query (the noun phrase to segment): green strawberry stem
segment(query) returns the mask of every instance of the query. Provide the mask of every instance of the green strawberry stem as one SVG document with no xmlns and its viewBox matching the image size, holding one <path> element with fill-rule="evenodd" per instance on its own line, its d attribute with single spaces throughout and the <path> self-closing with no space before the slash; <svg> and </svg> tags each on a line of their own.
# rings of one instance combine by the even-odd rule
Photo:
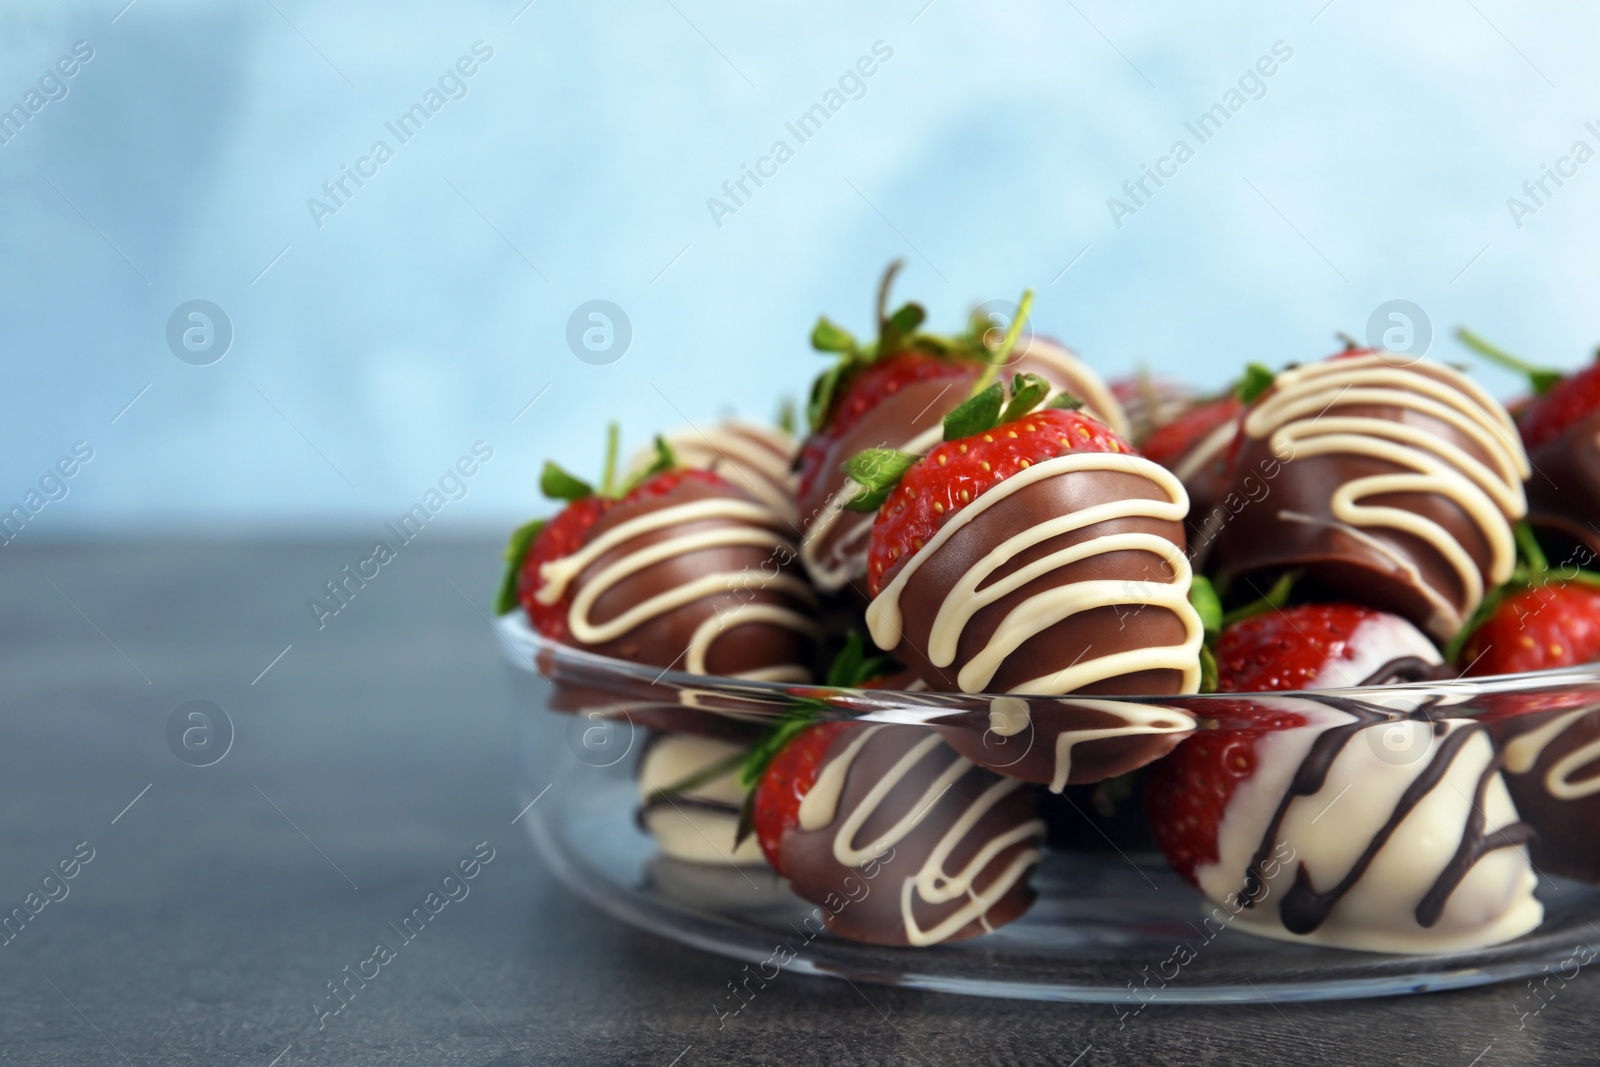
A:
<svg viewBox="0 0 1600 1067">
<path fill-rule="evenodd" d="M 1199 688 L 1200 693 L 1213 693 L 1217 691 L 1219 678 L 1219 671 L 1215 654 L 1209 644 L 1202 644 L 1199 654 L 1201 676 Z"/>
<path fill-rule="evenodd" d="M 880 282 L 877 295 L 876 308 L 880 337 L 887 332 L 890 319 L 888 308 L 889 296 L 894 280 L 904 265 L 904 259 L 894 259 L 887 267 Z"/>
<path fill-rule="evenodd" d="M 1019 303 L 1018 310 L 1001 343 L 990 355 L 985 369 L 973 386 L 969 395 L 976 396 L 981 393 L 993 383 L 1001 366 L 1007 362 L 1011 351 L 1020 337 L 1031 309 L 1034 295 L 1033 290 L 1025 290 Z"/>
<path fill-rule="evenodd" d="M 1456 339 L 1465 346 L 1497 366 L 1526 377 L 1534 396 L 1543 396 L 1563 380 L 1564 376 L 1561 372 L 1536 366 L 1484 340 L 1466 328 L 1457 328 Z"/>
<path fill-rule="evenodd" d="M 726 758 L 704 768 L 679 781 L 652 791 L 645 802 L 650 803 L 663 799 L 670 799 L 715 780 L 741 767 L 750 754 L 747 750 L 740 750 Z"/>
<path fill-rule="evenodd" d="M 600 491 L 601 496 L 613 496 L 615 484 L 620 432 L 619 424 L 614 421 L 608 424 L 605 454 Z"/>
<path fill-rule="evenodd" d="M 1546 579 L 1549 569 L 1548 559 L 1529 524 L 1525 522 L 1517 522 L 1514 527 L 1514 537 L 1517 547 L 1526 563 L 1527 579 L 1530 584 L 1536 584 Z"/>
<path fill-rule="evenodd" d="M 1222 615 L 1219 631 L 1233 624 L 1269 611 L 1278 609 L 1288 602 L 1293 586 L 1300 576 L 1300 571 L 1291 571 L 1280 576 L 1264 595 L 1252 601 Z"/>
</svg>

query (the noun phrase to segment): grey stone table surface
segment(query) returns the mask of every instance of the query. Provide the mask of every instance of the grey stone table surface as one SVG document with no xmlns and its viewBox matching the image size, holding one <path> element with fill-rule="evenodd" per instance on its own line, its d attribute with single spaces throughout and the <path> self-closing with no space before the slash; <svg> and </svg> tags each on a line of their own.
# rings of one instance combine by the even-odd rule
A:
<svg viewBox="0 0 1600 1067">
<path fill-rule="evenodd" d="M 498 545 L 488 540 L 417 542 L 319 628 L 305 603 L 364 547 L 360 537 L 322 539 L 8 545 L 0 554 L 0 914 L 48 901 L 0 950 L 0 1061 L 33 1064 L 617 1064 L 1162 1063 L 1435 1064 L 1482 1067 L 1515 1062 L 1600 1063 L 1600 978 L 1583 971 L 1532 1017 L 1523 986 L 1335 1004 L 1149 1008 L 1120 1028 L 1112 1008 L 971 999 L 783 974 L 722 1030 L 710 1005 L 730 975 L 730 963 L 622 926 L 563 889 L 535 856 L 515 817 L 511 692 L 482 609 L 498 574 Z M 372 956 L 376 941 L 400 942 L 390 926 L 442 888 L 446 871 L 486 843 L 494 858 L 334 1016 L 327 985 Z M 214 766 L 186 766 L 168 745 L 168 719 L 189 700 L 213 701 L 234 724 L 232 747 Z M 45 880 L 60 860 L 91 853 L 69 881 Z"/>
</svg>

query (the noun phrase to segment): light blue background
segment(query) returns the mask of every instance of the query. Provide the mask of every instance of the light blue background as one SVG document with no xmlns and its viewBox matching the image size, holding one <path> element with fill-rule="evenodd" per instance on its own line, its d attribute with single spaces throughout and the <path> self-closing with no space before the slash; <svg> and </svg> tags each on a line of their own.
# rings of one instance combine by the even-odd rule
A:
<svg viewBox="0 0 1600 1067">
<path fill-rule="evenodd" d="M 820 310 L 864 332 L 875 278 L 890 258 L 907 258 L 900 294 L 927 302 L 935 324 L 954 325 L 973 303 L 1038 288 L 1036 320 L 1114 376 L 1139 364 L 1215 386 L 1249 359 L 1277 364 L 1320 356 L 1390 298 L 1415 300 L 1433 318 L 1435 356 L 1461 357 L 1447 332 L 1462 321 L 1534 358 L 1574 366 L 1600 338 L 1596 261 L 1600 160 L 1590 162 L 1518 230 L 1505 201 L 1566 151 L 1600 113 L 1595 11 L 1570 3 L 1535 12 L 1502 0 L 1386 5 L 1366 0 L 1236 5 L 1065 3 L 714 4 L 707 0 L 459 5 L 239 3 L 109 0 L 91 5 L 25 5 L 0 12 L 0 103 L 13 104 L 79 39 L 96 55 L 0 154 L 3 273 L 0 506 L 9 507 L 77 439 L 91 441 L 97 456 L 24 531 L 29 540 L 92 531 L 364 526 L 405 509 L 480 438 L 496 453 L 438 524 L 465 533 L 541 512 L 533 479 L 547 455 L 587 474 L 597 466 L 604 419 L 620 416 L 632 445 L 658 430 L 735 409 L 764 416 L 819 368 L 805 335 Z M 479 39 L 494 58 L 320 230 L 305 205 Z M 1176 139 L 1279 39 L 1294 57 L 1138 214 L 1115 226 L 1105 202 Z M 194 297 L 222 305 L 237 331 L 230 354 L 208 368 L 180 363 L 163 339 L 168 314 Z M 570 311 L 594 297 L 618 302 L 633 321 L 632 349 L 609 367 L 579 362 L 563 339 Z M 797 145 L 784 129 L 880 40 L 894 55 L 809 143 Z M 796 156 L 719 229 L 705 202 L 782 137 Z"/>
</svg>

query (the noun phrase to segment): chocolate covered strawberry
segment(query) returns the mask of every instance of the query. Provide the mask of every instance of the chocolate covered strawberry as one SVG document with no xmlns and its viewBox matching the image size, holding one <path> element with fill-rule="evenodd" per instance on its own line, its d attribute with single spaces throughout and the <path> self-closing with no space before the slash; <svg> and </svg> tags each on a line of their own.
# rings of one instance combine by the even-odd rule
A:
<svg viewBox="0 0 1600 1067">
<path fill-rule="evenodd" d="M 608 447 L 607 473 L 598 489 L 548 463 L 540 482 L 545 495 L 568 502 L 556 519 L 520 528 L 508 549 L 508 574 L 497 606 L 504 613 L 519 604 L 542 635 L 602 655 L 699 674 L 716 674 L 771 681 L 806 681 L 816 626 L 810 614 L 815 598 L 792 562 L 796 550 L 784 521 L 769 507 L 710 471 L 679 468 L 669 448 L 658 440 L 658 462 L 619 487 L 614 481 L 615 429 Z"/>
<path fill-rule="evenodd" d="M 817 588 L 836 594 L 854 586 L 856 599 L 866 599 L 863 580 L 870 522 L 843 508 L 857 489 L 842 471 L 842 463 L 864 449 L 880 446 L 917 451 L 937 440 L 941 418 L 965 399 L 974 383 L 994 361 L 1011 371 L 1036 373 L 1059 389 L 1079 398 L 1088 410 L 1115 428 L 1124 425 L 1120 405 L 1098 376 L 1062 345 L 1019 332 L 1027 312 L 1020 309 L 1009 338 L 988 319 L 975 318 L 963 335 L 948 337 L 922 331 L 926 311 L 914 302 L 889 312 L 888 291 L 900 263 L 891 264 L 879 289 L 877 339 L 863 344 L 826 318 L 820 319 L 812 335 L 813 346 L 836 361 L 814 384 L 807 410 L 810 433 L 800 452 L 798 506 L 804 532 L 801 557 Z"/>
<path fill-rule="evenodd" d="M 1191 572 L 1183 550 L 1187 496 L 1174 475 L 1136 453 L 1103 424 L 1064 405 L 1042 407 L 1049 385 L 1033 375 L 1017 375 L 1009 396 L 1001 383 L 987 384 L 944 420 L 944 439 L 923 456 L 892 450 L 871 450 L 850 461 L 851 477 L 867 489 L 851 507 L 876 507 L 869 561 L 869 629 L 878 646 L 893 652 L 936 691 L 1170 695 L 1197 690 L 1202 623 L 1188 601 Z"/>
<path fill-rule="evenodd" d="M 1412 624 L 1397 616 L 1352 604 L 1324 603 L 1272 609 L 1224 626 L 1215 648 L 1219 691 L 1231 693 L 1340 688 L 1425 680 L 1435 676 L 1444 659 L 1433 643 Z"/>
<path fill-rule="evenodd" d="M 1499 770 L 1500 755 L 1485 724 L 1468 719 L 1404 718 L 1367 709 L 1353 701 L 1326 705 L 1306 699 L 1263 696 L 1249 702 L 1216 700 L 1216 728 L 1194 735 L 1152 768 L 1145 786 L 1146 811 L 1168 863 L 1214 902 L 1201 933 L 1208 941 L 1230 925 L 1274 938 L 1365 950 L 1402 953 L 1464 951 L 1514 938 L 1538 926 L 1543 917 L 1526 848 L 1533 828 L 1521 821 Z"/>
<path fill-rule="evenodd" d="M 1330 358 L 1281 370 L 1244 413 L 1233 453 L 1225 516 L 1213 537 L 1205 562 L 1226 594 L 1250 581 L 1263 586 L 1286 572 L 1301 571 L 1304 591 L 1318 599 L 1355 602 L 1403 616 L 1441 642 L 1451 640 L 1495 586 L 1508 580 L 1514 563 L 1512 525 L 1526 511 L 1523 484 L 1529 473 L 1527 458 L 1504 407 L 1475 382 L 1453 367 L 1401 353 L 1348 349 Z"/>
<path fill-rule="evenodd" d="M 1478 354 L 1527 378 L 1531 396 L 1518 407 L 1516 422 L 1535 474 L 1527 481 L 1528 520 L 1555 558 L 1589 567 L 1600 553 L 1600 360 L 1569 374 L 1532 365 L 1492 345 L 1466 330 L 1459 330 L 1457 338 Z"/>
<path fill-rule="evenodd" d="M 1035 899 L 1028 879 L 1039 858 L 1045 824 L 1036 818 L 1030 790 L 1022 782 L 1000 778 L 971 764 L 948 747 L 935 732 L 915 726 L 827 722 L 801 726 L 762 767 L 752 806 L 752 824 L 764 854 L 799 896 L 820 905 L 816 913 L 832 932 L 854 940 L 891 945 L 927 945 L 981 935 L 1020 916 Z"/>
<path fill-rule="evenodd" d="M 1144 785 L 1145 803 L 1153 831 L 1169 864 L 1190 883 L 1198 885 L 1197 867 L 1219 862 L 1218 830 L 1236 789 L 1255 775 L 1258 765 L 1257 744 L 1275 732 L 1305 725 L 1306 719 L 1299 713 L 1240 703 L 1217 708 L 1237 712 L 1237 721 L 1190 737 L 1154 765 Z"/>
</svg>

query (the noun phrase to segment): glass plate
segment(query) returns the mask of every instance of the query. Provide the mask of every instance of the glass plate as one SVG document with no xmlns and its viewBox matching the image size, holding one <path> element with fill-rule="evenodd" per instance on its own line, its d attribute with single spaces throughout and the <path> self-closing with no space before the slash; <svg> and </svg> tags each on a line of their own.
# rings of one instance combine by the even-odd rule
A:
<svg viewBox="0 0 1600 1067">
<path fill-rule="evenodd" d="M 1455 953 L 1395 956 L 1271 940 L 1204 920 L 1214 907 L 1152 853 L 1047 852 L 1032 881 L 1039 899 L 1022 918 L 983 937 L 925 948 L 892 948 L 848 941 L 819 930 L 820 908 L 796 896 L 766 867 L 714 867 L 668 859 L 635 821 L 636 794 L 630 758 L 650 728 L 712 733 L 769 719 L 801 698 L 822 702 L 827 716 L 948 728 L 962 722 L 985 738 L 994 698 L 925 693 L 830 690 L 665 673 L 545 643 L 513 615 L 496 623 L 514 675 L 523 771 L 519 804 L 537 849 L 571 891 L 628 924 L 731 960 L 725 1010 L 739 1008 L 734 989 L 755 991 L 782 970 L 977 996 L 1123 1004 L 1136 1011 L 1143 1003 L 1224 1003 L 1262 999 L 1301 1001 L 1387 996 L 1508 981 L 1558 970 L 1595 939 L 1600 923 L 1600 887 L 1541 873 L 1537 894 L 1545 908 L 1545 922 L 1531 934 L 1491 948 Z M 1600 704 L 1600 673 L 1586 669 L 1520 677 L 1249 698 L 1244 703 L 1272 708 L 1297 700 L 1336 703 L 1396 717 L 1445 703 L 1452 718 L 1496 712 L 1531 716 L 1532 723 Z M 1225 729 L 1240 716 L 1241 698 L 1203 696 L 1110 702 L 1175 709 L 1193 717 L 1196 729 Z M 1076 720 L 1082 700 L 1029 697 L 1035 730 L 1047 731 Z M 1120 750 L 1098 766 L 1115 774 L 1133 757 Z"/>
</svg>

